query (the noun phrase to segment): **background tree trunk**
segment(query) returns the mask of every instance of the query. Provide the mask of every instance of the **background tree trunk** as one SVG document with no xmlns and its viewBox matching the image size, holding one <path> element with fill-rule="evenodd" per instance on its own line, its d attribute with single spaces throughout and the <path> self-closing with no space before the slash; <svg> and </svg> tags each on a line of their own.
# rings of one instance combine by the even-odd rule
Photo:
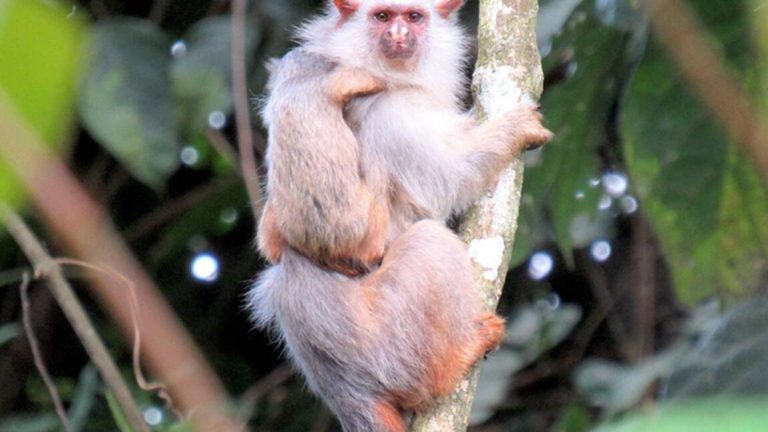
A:
<svg viewBox="0 0 768 432">
<path fill-rule="evenodd" d="M 542 92 L 543 78 L 541 61 L 536 42 L 536 23 L 538 4 L 536 0 L 481 0 L 478 36 L 479 54 L 473 81 L 473 90 L 477 115 L 481 119 L 511 110 L 517 104 L 528 99 L 536 101 Z M 523 180 L 523 166 L 521 158 L 517 158 L 503 173 L 496 187 L 482 198 L 468 214 L 459 233 L 468 245 L 477 281 L 489 309 L 496 309 L 508 268 L 508 263 L 515 234 Z M 434 407 L 431 411 L 414 418 L 411 432 L 465 431 L 467 427 L 479 370 L 477 366 L 460 384 L 451 396 Z"/>
</svg>

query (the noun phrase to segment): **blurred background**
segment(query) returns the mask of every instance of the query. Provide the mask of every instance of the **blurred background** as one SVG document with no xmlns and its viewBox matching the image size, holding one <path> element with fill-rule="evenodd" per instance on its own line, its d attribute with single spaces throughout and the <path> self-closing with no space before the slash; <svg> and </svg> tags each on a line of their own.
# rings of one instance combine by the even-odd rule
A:
<svg viewBox="0 0 768 432">
<path fill-rule="evenodd" d="M 552 144 L 524 155 L 526 171 L 518 231 L 500 312 L 509 318 L 508 336 L 500 351 L 485 361 L 472 414 L 472 431 L 763 431 L 768 423 L 768 298 L 768 146 L 765 111 L 768 94 L 768 9 L 766 0 L 541 0 L 537 38 L 546 77 L 542 104 L 546 125 L 557 134 Z M 232 6 L 228 0 L 0 0 L 0 198 L 3 216 L 0 225 L 0 432 L 62 431 L 62 413 L 73 431 L 133 430 L 122 405 L 104 379 L 43 280 L 26 281 L 34 268 L 15 234 L 12 205 L 53 256 L 73 256 L 96 265 L 101 258 L 131 283 L 106 270 L 59 261 L 151 431 L 184 431 L 200 400 L 229 404 L 228 416 L 256 431 L 337 431 L 334 417 L 309 392 L 268 335 L 253 328 L 243 307 L 244 292 L 264 265 L 255 252 L 253 215 L 240 166 L 231 77 Z M 292 27 L 319 10 L 320 0 L 252 1 L 245 14 L 244 54 L 249 101 L 264 95 L 265 61 L 290 49 Z M 137 294 L 147 375 L 168 385 L 173 404 L 137 379 L 132 356 L 131 293 Z M 255 111 L 251 112 L 256 163 L 260 165 L 266 136 Z M 474 35 L 479 2 L 468 1 L 462 12 L 463 24 Z M 189 381 L 173 381 L 189 361 L 197 366 Z M 41 363 L 51 377 L 48 386 L 39 372 Z M 109 232 L 93 228 L 106 219 Z"/>
</svg>

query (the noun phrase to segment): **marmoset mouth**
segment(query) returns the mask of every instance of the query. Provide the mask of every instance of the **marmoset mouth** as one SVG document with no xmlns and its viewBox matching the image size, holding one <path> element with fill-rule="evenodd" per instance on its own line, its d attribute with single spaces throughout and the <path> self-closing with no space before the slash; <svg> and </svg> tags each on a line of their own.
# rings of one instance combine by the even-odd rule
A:
<svg viewBox="0 0 768 432">
<path fill-rule="evenodd" d="M 415 48 L 416 43 L 415 39 L 407 39 L 409 40 L 395 42 L 390 40 L 382 40 L 380 46 L 382 54 L 389 59 L 397 59 L 406 60 L 412 58 L 416 51 Z"/>
</svg>

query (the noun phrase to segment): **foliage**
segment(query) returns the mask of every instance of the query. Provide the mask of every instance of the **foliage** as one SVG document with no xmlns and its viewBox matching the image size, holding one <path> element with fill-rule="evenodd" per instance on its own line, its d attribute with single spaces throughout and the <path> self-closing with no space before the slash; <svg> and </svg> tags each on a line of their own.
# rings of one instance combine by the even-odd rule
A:
<svg viewBox="0 0 768 432">
<path fill-rule="evenodd" d="M 96 25 L 94 29 L 93 59 L 85 79 L 80 104 L 80 110 L 84 125 L 94 137 L 98 140 L 139 179 L 149 185 L 160 187 L 177 168 L 179 145 L 175 133 L 170 79 L 168 73 L 170 63 L 169 42 L 160 30 L 144 20 L 122 18 L 103 22 Z"/>
<path fill-rule="evenodd" d="M 760 221 L 768 212 L 768 191 L 763 187 L 752 166 L 727 139 L 709 112 L 700 105 L 655 43 L 646 52 L 623 99 L 622 128 L 628 165 L 645 209 L 662 243 L 671 267 L 679 297 L 690 304 L 713 294 L 737 296 L 754 292 L 767 270 L 768 250 L 768 226 Z M 747 60 L 749 56 L 748 33 L 739 30 L 745 28 L 744 15 L 740 13 L 743 2 L 726 2 L 713 7 L 710 2 L 697 1 L 704 22 L 723 47 L 734 67 L 744 77 L 755 72 Z"/>
<path fill-rule="evenodd" d="M 564 75 L 562 81 L 548 88 L 542 101 L 549 124 L 558 133 L 554 142 L 533 159 L 526 174 L 525 196 L 515 258 L 518 263 L 527 257 L 531 248 L 541 247 L 552 240 L 568 258 L 573 247 L 580 248 L 612 234 L 615 214 L 619 211 L 632 212 L 633 206 L 625 206 L 636 192 L 669 261 L 679 298 L 690 304 L 713 294 L 738 297 L 755 291 L 768 270 L 768 225 L 761 223 L 768 211 L 768 194 L 750 164 L 727 139 L 710 112 L 699 103 L 656 43 L 648 40 L 644 20 L 626 2 L 578 3 L 561 31 L 542 34 L 544 46 L 554 46 L 545 60 L 545 68 Z M 705 0 L 691 2 L 702 14 L 702 21 L 724 47 L 724 52 L 744 79 L 757 73 L 749 62 L 749 34 L 744 30 L 743 2 L 720 3 L 715 7 Z M 630 190 L 613 191 L 605 174 L 627 170 L 632 181 Z M 567 1 L 544 2 L 543 11 L 575 4 Z M 618 138 L 621 148 L 610 149 L 610 140 Z M 596 128 L 608 118 L 616 122 Z"/>
<path fill-rule="evenodd" d="M 75 97 L 75 85 L 80 69 L 80 52 L 84 39 L 83 23 L 79 16 L 72 19 L 67 18 L 68 11 L 61 3 L 23 0 L 1 0 L 0 5 L 0 58 L 4 59 L 0 64 L 0 103 L 9 103 L 37 132 L 46 143 L 52 146 L 61 146 L 61 137 L 70 133 Z M 0 201 L 14 202 L 20 199 L 22 195 L 19 184 L 5 164 L 12 163 L 0 157 Z"/>
<path fill-rule="evenodd" d="M 768 192 L 749 163 L 689 88 L 651 35 L 646 16 L 629 0 L 541 0 L 539 43 L 547 79 L 542 105 L 547 125 L 558 135 L 551 145 L 526 155 L 525 187 L 511 275 L 501 307 L 509 318 L 506 344 L 485 363 L 472 419 L 506 430 L 604 431 L 645 430 L 729 430 L 717 422 L 732 418 L 734 428 L 766 423 L 761 405 L 768 385 L 759 367 L 767 361 L 768 302 L 759 296 L 768 277 Z M 0 0 L 0 59 L 0 85 L 0 89 L 49 146 L 58 146 L 64 159 L 110 215 L 206 353 L 255 430 L 333 430 L 329 415 L 308 393 L 300 379 L 268 380 L 283 357 L 268 336 L 253 331 L 241 304 L 242 292 L 261 266 L 252 249 L 253 226 L 243 187 L 232 164 L 234 135 L 230 73 L 230 16 L 224 1 L 208 0 L 54 2 L 46 0 Z M 56 313 L 39 313 L 40 334 L 75 430 L 96 431 L 125 427 L 120 414 L 67 327 Z M 735 76 L 765 109 L 766 57 L 762 8 L 743 0 L 728 2 L 690 0 L 709 33 L 720 44 Z M 265 1 L 250 2 L 247 43 L 250 97 L 257 99 L 263 92 L 265 59 L 282 54 L 290 45 L 289 30 L 318 7 L 319 0 Z M 1 375 L 0 384 L 11 402 L 0 396 L 0 430 L 47 431 L 60 427 L 47 394 L 29 359 L 16 370 L 23 384 Z M 0 292 L 0 371 L 13 353 L 23 352 L 23 330 L 16 323 L 19 302 L 12 288 Z M 129 382 L 131 366 L 124 339 L 95 303 L 84 298 Z M 154 431 L 188 430 L 154 395 L 132 388 L 141 408 L 163 414 Z M 0 235 L 0 273 L 26 265 L 15 245 Z M 195 259 L 206 253 L 218 264 L 214 278 L 200 278 L 190 270 Z M 19 198 L 20 188 L 0 164 L 0 201 Z M 543 273 L 530 272 L 532 252 L 544 252 L 551 260 Z M 607 256 L 589 253 L 598 240 L 609 245 Z M 464 13 L 469 26 L 478 3 L 469 1 Z M 654 342 L 643 346 L 641 334 L 651 334 Z M 722 299 L 694 308 L 704 298 Z M 257 135 L 259 121 L 251 111 Z"/>
<path fill-rule="evenodd" d="M 670 404 L 652 412 L 635 414 L 614 423 L 596 428 L 594 432 L 676 432 L 690 430 L 705 432 L 753 432 L 761 431 L 768 420 L 768 415 L 764 408 L 766 402 L 765 398 L 712 398 L 714 399 L 692 400 Z"/>
</svg>

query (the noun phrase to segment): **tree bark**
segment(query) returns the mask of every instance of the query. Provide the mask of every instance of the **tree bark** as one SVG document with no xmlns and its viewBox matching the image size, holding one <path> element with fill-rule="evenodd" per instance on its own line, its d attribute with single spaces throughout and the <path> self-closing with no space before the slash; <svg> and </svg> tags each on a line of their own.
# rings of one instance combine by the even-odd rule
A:
<svg viewBox="0 0 768 432">
<path fill-rule="evenodd" d="M 538 6 L 537 0 L 481 0 L 478 38 L 479 54 L 473 81 L 476 113 L 480 119 L 506 112 L 525 100 L 537 100 L 541 93 L 543 84 L 541 61 L 536 42 L 536 21 Z M 519 156 L 503 173 L 494 189 L 481 198 L 465 219 L 460 230 L 461 237 L 468 244 L 478 286 L 489 309 L 496 308 L 508 269 L 515 232 L 523 182 L 523 163 Z M 415 417 L 411 427 L 411 432 L 427 432 L 466 431 L 479 371 L 479 364 L 466 377 L 451 396 L 440 402 L 428 412 Z"/>
</svg>

